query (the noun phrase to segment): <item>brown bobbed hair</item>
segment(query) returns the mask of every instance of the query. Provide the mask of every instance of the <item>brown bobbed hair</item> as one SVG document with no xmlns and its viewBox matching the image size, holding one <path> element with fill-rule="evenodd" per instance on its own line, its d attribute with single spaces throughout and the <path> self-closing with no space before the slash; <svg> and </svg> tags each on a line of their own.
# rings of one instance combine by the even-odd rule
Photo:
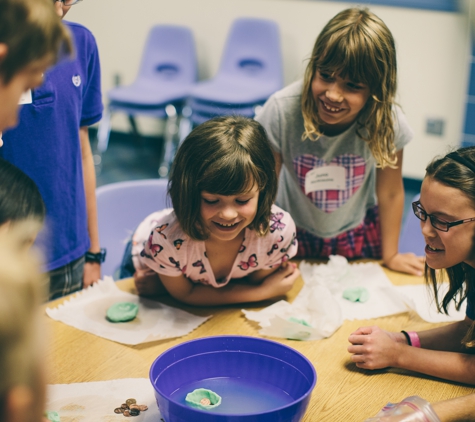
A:
<svg viewBox="0 0 475 422">
<path fill-rule="evenodd" d="M 394 124 L 393 109 L 397 86 L 397 64 L 395 43 L 392 34 L 383 21 L 367 9 L 351 8 L 340 12 L 327 23 L 317 38 L 304 77 L 301 105 L 305 130 L 301 139 L 317 140 L 322 134 L 321 127 L 323 123 L 319 118 L 315 101 L 312 92 L 312 83 L 317 70 L 332 75 L 338 75 L 369 87 L 370 96 L 357 121 L 357 134 L 366 141 L 379 167 L 394 167 L 397 163 L 396 149 L 394 143 Z"/>
<path fill-rule="evenodd" d="M 434 292 L 437 306 L 439 311 L 448 314 L 448 305 L 454 299 L 457 309 L 460 309 L 462 303 L 467 297 L 475 295 L 475 269 L 466 263 L 462 262 L 454 266 L 441 270 L 434 270 L 425 264 L 425 277 L 426 281 L 432 288 Z M 426 176 L 431 178 L 447 186 L 458 189 L 471 201 L 475 210 L 475 173 L 465 165 L 449 157 L 450 153 L 444 157 L 435 159 L 426 167 Z M 456 150 L 456 155 L 462 160 L 468 160 L 475 168 L 475 147 L 469 147 Z M 475 348 L 475 322 L 474 322 L 461 343 L 469 348 Z M 449 280 L 449 289 L 441 301 L 439 299 L 439 285 L 444 279 L 446 275 Z"/>
<path fill-rule="evenodd" d="M 53 7 L 51 0 L 0 0 L 0 43 L 6 44 L 8 49 L 5 59 L 0 62 L 0 76 L 4 85 L 10 82 L 14 75 L 36 61 L 48 58 L 52 64 L 70 55 L 73 49 L 70 34 Z"/>
<path fill-rule="evenodd" d="M 201 192 L 206 191 L 213 194 L 224 195 L 237 195 L 248 192 L 256 185 L 259 191 L 258 208 L 255 218 L 248 227 L 263 236 L 268 233 L 271 208 L 277 194 L 277 179 L 273 152 L 264 129 L 257 121 L 242 116 L 225 116 L 209 120 L 196 127 L 187 137 L 179 147 L 172 166 L 169 183 L 169 192 L 175 213 L 183 231 L 194 240 L 206 240 L 209 236 L 201 219 Z"/>
</svg>

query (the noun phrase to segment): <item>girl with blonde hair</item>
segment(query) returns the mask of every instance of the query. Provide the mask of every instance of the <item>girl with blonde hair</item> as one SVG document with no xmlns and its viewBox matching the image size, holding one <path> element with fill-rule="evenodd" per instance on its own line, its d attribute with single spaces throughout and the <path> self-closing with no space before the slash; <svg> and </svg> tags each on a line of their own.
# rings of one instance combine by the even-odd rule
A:
<svg viewBox="0 0 475 422">
<path fill-rule="evenodd" d="M 335 253 L 350 258 L 382 258 L 385 265 L 394 270 L 415 274 L 422 274 L 423 260 L 412 254 L 398 254 L 398 242 L 404 203 L 404 194 L 401 171 L 404 146 L 412 139 L 413 134 L 401 110 L 395 103 L 397 69 L 395 44 L 391 33 L 383 21 L 367 9 L 351 8 L 339 13 L 327 23 L 317 39 L 303 79 L 288 86 L 271 97 L 256 118 L 266 129 L 273 147 L 280 176 L 277 204 L 290 213 L 296 222 L 299 247 L 297 258 L 326 258 Z"/>
</svg>

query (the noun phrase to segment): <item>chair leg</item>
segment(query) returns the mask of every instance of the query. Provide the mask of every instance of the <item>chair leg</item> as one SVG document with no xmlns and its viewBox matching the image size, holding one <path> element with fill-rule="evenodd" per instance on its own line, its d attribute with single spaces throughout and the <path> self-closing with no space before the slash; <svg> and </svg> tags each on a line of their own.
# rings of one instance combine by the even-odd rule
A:
<svg viewBox="0 0 475 422">
<path fill-rule="evenodd" d="M 179 132 L 179 145 L 187 137 L 190 132 L 191 132 L 192 128 L 191 118 L 192 110 L 190 106 L 184 106 L 182 112 L 180 119 L 179 126 L 178 134 Z"/>
<path fill-rule="evenodd" d="M 169 104 L 165 107 L 165 111 L 167 116 L 165 128 L 165 133 L 164 137 L 165 145 L 165 149 L 163 159 L 158 171 L 159 175 L 164 178 L 168 176 L 170 166 L 173 160 L 175 153 L 176 149 L 175 140 L 175 136 L 178 132 L 177 121 L 177 113 L 176 108 L 173 104 Z"/>
<path fill-rule="evenodd" d="M 136 139 L 139 139 L 140 137 L 137 124 L 134 116 L 132 115 L 128 115 L 128 119 L 132 129 L 133 134 Z"/>
</svg>

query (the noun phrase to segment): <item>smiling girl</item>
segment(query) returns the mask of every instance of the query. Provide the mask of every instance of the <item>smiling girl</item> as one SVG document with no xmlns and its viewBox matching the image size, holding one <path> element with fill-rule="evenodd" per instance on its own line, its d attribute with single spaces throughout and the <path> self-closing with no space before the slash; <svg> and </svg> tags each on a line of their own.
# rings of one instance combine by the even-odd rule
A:
<svg viewBox="0 0 475 422">
<path fill-rule="evenodd" d="M 352 354 L 352 360 L 358 367 L 366 369 L 378 369 L 388 367 L 397 367 L 453 381 L 475 385 L 475 243 L 475 147 L 468 147 L 451 153 L 440 159 L 435 160 L 426 168 L 426 175 L 422 185 L 420 200 L 413 204 L 413 212 L 421 221 L 421 227 L 426 243 L 426 280 L 433 288 L 438 308 L 446 313 L 450 302 L 454 300 L 458 308 L 465 299 L 467 303 L 466 316 L 464 320 L 434 329 L 420 332 L 388 332 L 376 327 L 362 327 L 350 335 L 349 340 L 352 345 L 347 349 Z M 443 280 L 445 274 L 449 278 L 449 290 L 440 301 L 438 295 L 439 282 Z"/>
<path fill-rule="evenodd" d="M 366 9 L 353 8 L 342 11 L 329 21 L 317 38 L 303 81 L 295 82 L 272 96 L 256 118 L 266 129 L 273 147 L 280 176 L 277 204 L 289 212 L 296 221 L 299 245 L 298 258 L 326 258 L 335 253 L 350 258 L 382 258 L 385 265 L 394 270 L 415 274 L 422 274 L 423 262 L 413 254 L 398 254 L 398 243 L 404 204 L 404 194 L 401 171 L 404 146 L 412 139 L 413 134 L 402 111 L 395 103 L 397 71 L 395 43 L 391 33 L 383 21 Z"/>
<path fill-rule="evenodd" d="M 233 116 L 212 119 L 195 128 L 181 145 L 174 160 L 169 183 L 169 191 L 173 208 L 152 214 L 141 223 L 133 236 L 131 257 L 137 291 L 142 295 L 155 295 L 165 290 L 178 300 L 192 305 L 215 305 L 259 301 L 283 295 L 290 289 L 300 273 L 296 266 L 287 261 L 296 254 L 295 224 L 289 214 L 273 205 L 277 188 L 274 157 L 264 130 L 260 124 L 248 118 Z"/>
</svg>

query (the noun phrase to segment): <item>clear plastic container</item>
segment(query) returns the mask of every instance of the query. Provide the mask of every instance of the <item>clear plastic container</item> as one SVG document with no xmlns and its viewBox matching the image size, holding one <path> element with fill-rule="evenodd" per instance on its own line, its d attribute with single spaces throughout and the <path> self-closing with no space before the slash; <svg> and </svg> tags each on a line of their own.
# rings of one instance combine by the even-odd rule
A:
<svg viewBox="0 0 475 422">
<path fill-rule="evenodd" d="M 368 419 L 364 422 L 372 422 L 385 421 L 389 422 L 393 420 L 399 422 L 440 422 L 440 420 L 434 411 L 430 403 L 418 396 L 410 396 L 397 403 L 389 403 L 374 417 Z"/>
</svg>

